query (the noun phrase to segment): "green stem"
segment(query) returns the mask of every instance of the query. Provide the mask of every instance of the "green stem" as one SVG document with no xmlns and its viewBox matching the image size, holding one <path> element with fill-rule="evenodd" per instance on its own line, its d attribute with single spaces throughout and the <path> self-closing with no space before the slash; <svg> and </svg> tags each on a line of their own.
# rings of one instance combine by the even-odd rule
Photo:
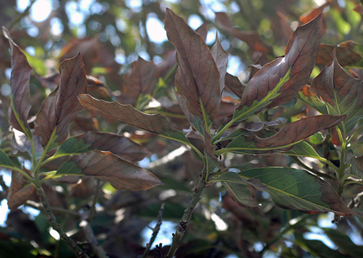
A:
<svg viewBox="0 0 363 258">
<path fill-rule="evenodd" d="M 266 245 L 260 253 L 262 254 L 267 250 L 275 243 L 285 234 L 289 231 L 303 223 L 309 216 L 309 214 L 305 214 L 301 216 L 300 216 L 296 222 L 292 224 L 290 224 L 286 227 L 276 236 L 268 243 Z"/>
<path fill-rule="evenodd" d="M 197 187 L 194 191 L 192 199 L 189 205 L 185 211 L 181 220 L 177 226 L 176 231 L 173 235 L 173 240 L 166 258 L 172 258 L 175 254 L 183 237 L 190 222 L 190 221 L 193 211 L 198 203 L 201 195 L 206 186 L 204 181 L 202 177 L 200 177 L 198 183 Z M 203 171 L 203 176 L 205 173 L 205 171 Z"/>
<path fill-rule="evenodd" d="M 35 183 L 34 178 L 33 178 L 24 171 L 16 167 L 4 165 L 5 164 L 0 164 L 0 167 L 6 168 L 20 173 L 28 180 L 32 183 L 34 184 Z"/>
<path fill-rule="evenodd" d="M 85 253 L 83 251 L 76 243 L 76 242 L 67 236 L 67 235 L 62 228 L 58 223 L 53 213 L 47 197 L 42 187 L 37 185 L 36 189 L 42 203 L 45 211 L 47 215 L 47 218 L 52 227 L 60 234 L 60 236 L 68 245 L 76 255 L 79 258 L 89 258 L 89 256 Z"/>
</svg>

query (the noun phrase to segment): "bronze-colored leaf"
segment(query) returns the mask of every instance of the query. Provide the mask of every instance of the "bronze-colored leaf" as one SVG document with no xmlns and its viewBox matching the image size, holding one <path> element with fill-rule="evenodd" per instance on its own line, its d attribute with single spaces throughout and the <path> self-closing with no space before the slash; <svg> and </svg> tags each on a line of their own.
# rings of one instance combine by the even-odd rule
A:
<svg viewBox="0 0 363 258">
<path fill-rule="evenodd" d="M 128 189 L 135 191 L 142 190 L 146 190 L 152 187 L 163 184 L 155 175 L 154 175 L 148 171 L 109 152 L 99 151 L 94 151 L 74 156 L 71 160 L 63 164 L 57 171 L 57 175 L 84 175 L 89 176 L 110 182 L 112 186 L 119 190 Z"/>
<path fill-rule="evenodd" d="M 358 12 L 359 14 L 363 15 L 363 5 L 360 3 L 356 5 L 354 9 L 354 11 Z"/>
<path fill-rule="evenodd" d="M 7 29 L 3 26 L 3 32 L 4 36 L 8 39 L 11 50 L 11 77 L 10 81 L 11 87 L 11 92 L 13 100 L 15 111 L 18 115 L 19 121 L 17 119 L 13 109 L 10 105 L 9 112 L 9 122 L 11 126 L 20 131 L 25 132 L 19 122 L 22 123 L 24 128 L 28 128 L 28 114 L 31 107 L 30 99 L 29 82 L 32 69 L 28 63 L 25 55 L 18 45 L 13 41 Z"/>
<path fill-rule="evenodd" d="M 174 45 L 177 50 L 177 57 L 178 67 L 175 78 L 175 83 L 179 94 L 186 99 L 186 106 L 189 112 L 203 120 L 203 112 L 201 106 L 205 109 L 205 113 L 212 122 L 218 113 L 221 98 L 220 87 L 220 77 L 218 69 L 209 49 L 201 36 L 188 26 L 186 22 L 180 17 L 175 14 L 169 9 L 167 9 L 165 23 L 165 27 L 169 41 Z"/>
<path fill-rule="evenodd" d="M 333 61 L 332 53 L 336 47 L 336 57 L 341 66 L 358 67 L 362 67 L 362 56 L 355 50 L 355 46 L 361 46 L 355 42 L 351 41 L 347 41 L 341 43 L 337 46 L 325 44 L 321 44 L 318 49 L 318 54 L 316 62 L 319 65 L 327 65 Z"/>
<path fill-rule="evenodd" d="M 292 144 L 290 143 L 295 143 L 308 137 L 321 130 L 328 129 L 333 127 L 337 125 L 345 119 L 344 115 L 340 116 L 328 115 L 322 115 L 318 116 L 312 116 L 305 118 L 303 118 L 295 122 L 288 124 L 282 128 L 279 132 L 272 136 L 268 138 L 260 138 L 256 136 L 254 138 L 255 146 L 259 148 L 272 148 Z"/>
<path fill-rule="evenodd" d="M 12 179 L 10 188 L 8 190 L 7 194 L 8 206 L 10 210 L 14 210 L 15 209 L 26 202 L 32 195 L 35 189 L 23 175 L 18 172 L 12 171 Z M 24 171 L 29 174 L 29 171 Z"/>
<path fill-rule="evenodd" d="M 156 65 L 152 62 L 143 60 L 140 56 L 137 61 L 131 63 L 131 67 L 129 71 L 124 75 L 124 83 L 122 86 L 122 93 L 123 93 L 135 99 L 137 99 L 141 94 L 145 94 L 152 93 L 158 77 L 158 71 Z"/>
<path fill-rule="evenodd" d="M 229 18 L 227 14 L 224 12 L 216 12 L 215 22 L 217 26 L 225 30 L 233 36 L 243 41 L 251 48 L 257 51 L 262 52 L 271 53 L 273 52 L 272 47 L 265 43 L 262 39 L 257 32 L 251 31 L 243 31 L 239 29 L 234 27 L 232 22 Z"/>
<path fill-rule="evenodd" d="M 67 59 L 61 63 L 60 68 L 61 77 L 60 84 L 42 103 L 40 110 L 36 116 L 35 125 L 35 133 L 41 137 L 41 142 L 43 146 L 47 144 L 54 129 L 57 127 L 56 132 L 57 137 L 55 141 L 60 144 L 65 141 L 68 136 L 68 126 L 72 121 L 76 115 L 82 108 L 77 99 L 77 94 L 87 93 L 87 81 L 83 62 L 80 54 L 71 59 Z"/>
<path fill-rule="evenodd" d="M 203 39 L 205 43 L 207 37 L 208 31 L 208 24 L 205 22 L 195 30 Z"/>
<path fill-rule="evenodd" d="M 217 33 L 216 37 L 216 41 L 210 51 L 215 62 L 217 66 L 220 76 L 220 92 L 222 92 L 225 86 L 225 79 L 227 67 L 228 59 L 228 54 L 223 48 L 220 42 Z"/>
<path fill-rule="evenodd" d="M 243 92 L 245 88 L 245 84 L 244 86 L 241 81 L 238 79 L 239 78 L 228 73 L 226 73 L 225 80 L 225 86 L 226 90 L 229 90 L 235 94 L 240 98 L 242 97 Z"/>
<path fill-rule="evenodd" d="M 296 31 L 292 34 L 288 43 L 285 49 L 285 57 L 278 58 L 262 67 L 249 82 L 243 93 L 241 101 L 240 107 L 251 106 L 254 101 L 259 101 L 271 95 L 271 103 L 267 106 L 270 108 L 288 102 L 305 86 L 309 79 L 311 71 L 314 67 L 318 48 L 323 32 L 323 22 L 320 14 L 317 18 L 306 24 L 298 27 Z M 278 94 L 272 96 L 277 89 L 273 89 L 278 86 Z"/>
<path fill-rule="evenodd" d="M 304 14 L 299 17 L 299 24 L 302 25 L 307 23 L 311 21 L 321 14 L 326 7 L 329 6 L 332 1 L 333 0 L 327 0 L 326 3 L 318 7 L 311 10 Z M 325 34 L 326 27 L 325 22 L 324 25 L 324 32 Z"/>
<path fill-rule="evenodd" d="M 185 143 L 189 143 L 184 134 L 172 127 L 167 118 L 159 114 L 153 114 L 151 115 L 140 112 L 130 105 L 123 105 L 117 102 L 107 102 L 102 100 L 98 100 L 94 98 L 87 94 L 79 94 L 78 97 L 81 104 L 85 107 L 89 109 L 98 110 L 103 112 L 106 114 L 124 122 L 130 125 L 153 133 L 158 134 L 167 138 L 176 140 Z"/>
<path fill-rule="evenodd" d="M 313 81 L 310 88 L 311 91 L 319 96 L 324 101 L 327 106 L 327 110 L 328 114 L 341 115 L 345 114 L 347 117 L 345 121 L 339 126 L 345 135 L 353 129 L 358 120 L 363 119 L 363 85 L 362 81 L 351 76 L 340 66 L 336 56 L 336 50 L 333 53 L 333 62 L 324 68 L 318 76 Z"/>
</svg>

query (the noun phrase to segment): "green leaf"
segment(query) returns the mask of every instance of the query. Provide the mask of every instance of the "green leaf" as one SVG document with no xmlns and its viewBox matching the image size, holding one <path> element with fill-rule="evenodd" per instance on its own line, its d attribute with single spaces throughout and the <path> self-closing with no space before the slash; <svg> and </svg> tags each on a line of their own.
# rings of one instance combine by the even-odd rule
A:
<svg viewBox="0 0 363 258">
<path fill-rule="evenodd" d="M 300 141 L 302 142 L 297 143 L 293 148 L 283 153 L 286 155 L 297 156 L 309 157 L 321 160 L 323 159 L 309 143 L 305 141 Z"/>
<path fill-rule="evenodd" d="M 298 93 L 297 98 L 304 102 L 322 114 L 328 114 L 327 108 L 326 104 L 319 99 L 317 98 L 316 94 L 312 93 L 310 90 L 310 86 L 306 86 Z"/>
<path fill-rule="evenodd" d="M 363 249 L 363 247 L 358 245 L 354 244 L 348 235 L 338 232 L 340 231 L 325 228 L 324 230 L 325 232 L 332 241 L 338 246 L 340 251 L 344 254 L 348 255 L 349 257 L 360 258 L 362 257 Z"/>
<path fill-rule="evenodd" d="M 119 190 L 129 189 L 135 191 L 142 190 L 146 190 L 152 187 L 163 184 L 154 174 L 132 163 L 109 152 L 101 151 L 92 151 L 74 156 L 73 158 L 62 165 L 57 171 L 56 176 L 72 175 L 73 176 L 81 175 L 90 176 L 98 179 L 107 181 L 114 187 Z"/>
<path fill-rule="evenodd" d="M 54 155 L 54 158 L 56 158 L 69 155 L 73 155 L 83 153 L 92 150 L 92 148 L 90 148 L 91 144 L 90 143 L 86 143 L 82 140 L 72 137 L 73 138 L 69 138 L 62 144 Z"/>
<path fill-rule="evenodd" d="M 227 182 L 254 186 L 258 190 L 268 192 L 276 205 L 285 209 L 292 209 L 308 213 L 319 213 L 331 211 L 342 216 L 356 214 L 348 208 L 333 188 L 329 184 L 317 177 L 310 174 L 305 171 L 291 168 L 273 167 L 267 168 L 260 168 L 248 170 L 238 173 L 238 178 L 231 180 L 230 175 L 231 172 L 227 172 L 217 179 L 223 183 Z"/>
<path fill-rule="evenodd" d="M 333 53 L 333 62 L 324 68 L 321 72 L 313 81 L 310 88 L 311 91 L 319 96 L 325 103 L 327 107 L 327 113 L 334 115 L 346 115 L 345 121 L 340 124 L 339 127 L 342 131 L 345 137 L 354 127 L 359 120 L 363 118 L 363 92 L 362 81 L 351 76 L 340 66 L 336 57 L 336 50 Z"/>
<path fill-rule="evenodd" d="M 208 154 L 207 151 L 204 151 L 205 161 L 205 166 L 204 168 L 206 172 L 207 176 L 206 180 L 207 178 L 208 180 L 208 176 L 218 171 L 220 167 L 220 165 L 216 158 Z"/>
<path fill-rule="evenodd" d="M 1 149 L 0 150 L 0 166 L 3 165 L 4 165 L 8 167 L 14 167 L 14 166 L 10 159 L 5 152 Z"/>
<path fill-rule="evenodd" d="M 255 208 L 260 206 L 257 201 L 256 198 L 252 197 L 251 191 L 248 188 L 245 184 L 239 184 L 240 179 L 237 173 L 233 173 L 231 172 L 223 175 L 224 181 L 222 181 L 223 184 L 228 191 L 231 195 L 233 200 L 237 201 L 238 202 L 244 206 L 250 208 Z"/>
</svg>

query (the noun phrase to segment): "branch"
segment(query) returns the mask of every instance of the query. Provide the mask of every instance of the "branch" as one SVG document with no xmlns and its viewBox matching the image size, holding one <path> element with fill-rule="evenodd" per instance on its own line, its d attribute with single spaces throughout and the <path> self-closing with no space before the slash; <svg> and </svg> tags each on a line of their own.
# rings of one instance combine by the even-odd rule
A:
<svg viewBox="0 0 363 258">
<path fill-rule="evenodd" d="M 87 220 L 83 220 L 80 224 L 80 226 L 83 230 L 88 241 L 91 245 L 93 250 L 94 250 L 97 255 L 98 258 L 107 258 L 109 257 L 105 251 L 100 245 L 98 242 L 98 241 L 94 234 L 92 229 Z"/>
<path fill-rule="evenodd" d="M 149 242 L 146 246 L 146 248 L 143 254 L 142 258 L 146 258 L 154 241 L 155 241 L 157 235 L 160 229 L 160 227 L 162 223 L 162 216 L 164 209 L 164 204 L 163 202 L 159 211 L 158 217 L 158 221 L 156 225 L 153 230 L 152 237 L 151 237 Z"/>
<path fill-rule="evenodd" d="M 38 186 L 36 189 L 40 199 L 42 201 L 43 207 L 44 208 L 47 215 L 47 218 L 52 227 L 60 234 L 60 236 L 68 245 L 76 255 L 79 258 L 89 258 L 89 256 L 77 245 L 75 241 L 68 237 L 56 220 L 56 219 L 53 213 L 47 197 L 42 187 Z"/>
<path fill-rule="evenodd" d="M 181 241 L 190 222 L 191 217 L 194 209 L 200 199 L 200 197 L 205 187 L 205 183 L 203 180 L 202 176 L 201 176 L 198 183 L 197 187 L 194 191 L 194 193 L 191 201 L 189 205 L 185 211 L 181 220 L 177 226 L 176 232 L 173 235 L 173 240 L 166 258 L 172 258 L 177 250 Z"/>
</svg>

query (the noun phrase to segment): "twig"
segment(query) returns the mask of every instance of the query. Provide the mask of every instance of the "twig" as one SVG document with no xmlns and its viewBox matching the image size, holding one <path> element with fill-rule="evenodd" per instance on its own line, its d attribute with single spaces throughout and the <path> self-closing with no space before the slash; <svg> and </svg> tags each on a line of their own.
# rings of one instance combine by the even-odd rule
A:
<svg viewBox="0 0 363 258">
<path fill-rule="evenodd" d="M 69 215 L 76 217 L 80 217 L 80 214 L 77 212 L 71 210 L 59 208 L 57 207 L 51 207 L 51 208 L 54 213 L 58 213 L 62 214 Z M 41 205 L 33 201 L 29 200 L 27 200 L 27 201 L 24 205 L 32 208 L 40 210 L 42 209 Z"/>
<path fill-rule="evenodd" d="M 109 257 L 105 251 L 100 245 L 98 242 L 98 241 L 94 234 L 92 229 L 87 220 L 83 220 L 80 224 L 80 226 L 83 230 L 88 241 L 91 245 L 93 250 L 94 250 L 97 255 L 97 257 L 102 258 L 107 258 Z"/>
<path fill-rule="evenodd" d="M 32 0 L 29 5 L 24 11 L 24 12 L 20 14 L 16 17 L 9 23 L 5 26 L 6 28 L 10 30 L 13 26 L 19 22 L 20 22 L 21 19 L 27 15 L 28 15 L 29 12 L 32 6 L 35 2 L 37 0 Z"/>
<path fill-rule="evenodd" d="M 173 235 L 173 240 L 166 258 L 172 258 L 175 254 L 179 246 L 180 242 L 183 237 L 188 226 L 189 225 L 192 214 L 195 207 L 199 201 L 202 193 L 205 188 L 205 183 L 202 176 L 201 176 L 198 183 L 197 187 L 194 191 L 194 193 L 191 201 L 189 205 L 185 211 L 181 220 L 177 226 L 176 232 Z"/>
<path fill-rule="evenodd" d="M 146 258 L 149 252 L 152 245 L 155 240 L 160 229 L 160 227 L 162 223 L 162 216 L 164 209 L 164 204 L 163 202 L 159 211 L 158 217 L 158 221 L 155 227 L 154 227 L 152 235 L 149 242 L 146 246 L 146 248 L 143 254 L 142 258 Z"/>
<path fill-rule="evenodd" d="M 56 220 L 56 219 L 53 213 L 47 197 L 42 187 L 39 185 L 36 189 L 44 208 L 47 215 L 47 218 L 52 227 L 60 234 L 60 236 L 68 245 L 76 255 L 79 258 L 89 258 L 89 256 L 77 245 L 75 241 L 68 237 Z"/>
</svg>

